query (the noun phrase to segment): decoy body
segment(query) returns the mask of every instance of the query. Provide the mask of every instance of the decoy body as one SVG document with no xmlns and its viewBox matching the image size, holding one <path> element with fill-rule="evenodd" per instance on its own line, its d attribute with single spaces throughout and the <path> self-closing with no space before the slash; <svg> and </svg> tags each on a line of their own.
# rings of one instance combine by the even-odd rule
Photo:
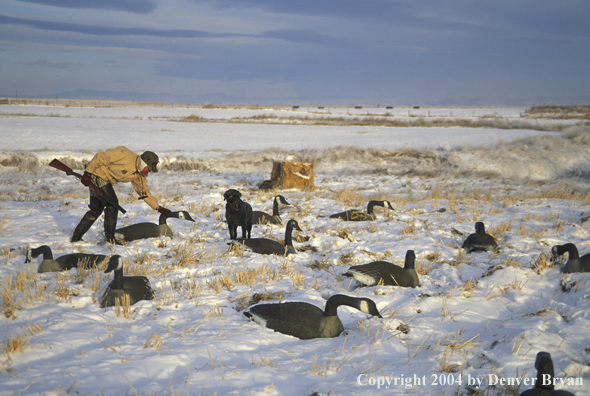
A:
<svg viewBox="0 0 590 396">
<path fill-rule="evenodd" d="M 66 271 L 72 268 L 77 268 L 79 264 L 81 264 L 87 267 L 94 267 L 106 260 L 107 256 L 95 254 L 79 253 L 66 254 L 54 260 L 50 247 L 46 245 L 42 245 L 42 246 L 32 249 L 27 250 L 25 263 L 29 263 L 32 259 L 42 255 L 43 259 L 38 268 L 38 273 L 49 272 Z"/>
<path fill-rule="evenodd" d="M 337 308 L 343 304 L 357 309 L 365 313 L 381 318 L 374 301 L 367 298 L 358 298 L 337 294 L 329 298 L 326 303 L 325 311 L 311 304 L 302 302 L 291 302 L 272 304 L 262 304 L 251 307 L 249 311 L 243 314 L 260 325 L 281 333 L 289 335 L 302 339 L 325 338 L 336 337 L 340 335 L 344 329 L 343 325 L 337 314 Z"/>
<path fill-rule="evenodd" d="M 392 263 L 382 261 L 378 261 L 362 265 L 352 266 L 348 270 L 344 275 L 348 277 L 352 277 L 360 283 L 367 286 L 371 286 L 379 284 L 406 287 L 415 287 L 420 286 L 418 276 L 415 270 L 415 252 L 411 250 L 406 251 L 405 264 L 403 268 Z"/>
<path fill-rule="evenodd" d="M 161 214 L 159 218 L 159 224 L 145 222 L 136 224 L 121 228 L 115 231 L 115 239 L 121 241 L 127 242 L 140 239 L 153 238 L 161 236 L 173 237 L 173 233 L 167 223 L 167 218 L 175 218 L 194 222 L 194 220 L 187 211 L 170 212 L 170 216 L 166 216 L 165 214 Z"/>
<path fill-rule="evenodd" d="M 346 221 L 369 221 L 376 220 L 376 216 L 374 212 L 374 207 L 376 206 L 385 207 L 393 210 L 393 208 L 389 201 L 385 200 L 382 201 L 374 200 L 368 203 L 366 213 L 359 210 L 352 209 L 347 211 L 331 215 L 328 218 L 339 219 Z"/>
<path fill-rule="evenodd" d="M 493 251 L 497 249 L 497 244 L 494 238 L 490 235 L 485 232 L 485 226 L 483 222 L 475 222 L 475 233 L 471 234 L 467 237 L 463 243 L 462 248 L 466 249 L 469 253 L 474 252 L 482 252 Z"/>
<path fill-rule="evenodd" d="M 150 300 L 154 299 L 154 293 L 147 277 L 143 276 L 123 276 L 123 259 L 118 255 L 113 255 L 110 259 L 105 274 L 114 271 L 114 280 L 108 286 L 100 302 L 101 307 L 116 306 L 116 299 L 128 294 L 130 302 L 130 306 L 141 300 Z"/>
<path fill-rule="evenodd" d="M 574 394 L 568 391 L 560 390 L 554 390 L 553 380 L 554 376 L 554 366 L 549 352 L 539 352 L 536 357 L 535 366 L 537 370 L 537 375 L 534 388 L 525 391 L 520 394 L 520 396 L 574 396 Z"/>
<path fill-rule="evenodd" d="M 566 243 L 568 244 L 554 246 L 551 251 L 554 258 L 558 256 L 562 255 L 567 252 L 568 254 L 568 260 L 561 270 L 563 273 L 567 273 L 590 272 L 590 254 L 587 254 L 581 257 L 579 257 L 578 251 L 576 247 L 573 243 Z"/>
<path fill-rule="evenodd" d="M 272 239 L 264 238 L 260 238 L 240 239 L 234 240 L 227 244 L 241 247 L 248 251 L 260 254 L 270 254 L 283 255 L 296 254 L 296 251 L 292 244 L 292 230 L 302 231 L 296 220 L 289 220 L 286 227 L 284 245 Z"/>
<path fill-rule="evenodd" d="M 273 224 L 282 225 L 283 223 L 279 211 L 279 204 L 290 205 L 285 199 L 282 195 L 277 195 L 274 199 L 273 207 L 273 211 L 272 216 L 266 213 L 261 211 L 253 211 L 252 224 Z"/>
</svg>

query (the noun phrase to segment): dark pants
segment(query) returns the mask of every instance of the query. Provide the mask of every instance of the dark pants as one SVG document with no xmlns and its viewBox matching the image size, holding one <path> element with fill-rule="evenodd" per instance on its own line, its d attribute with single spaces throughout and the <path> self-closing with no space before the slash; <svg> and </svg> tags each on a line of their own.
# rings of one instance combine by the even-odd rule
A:
<svg viewBox="0 0 590 396">
<path fill-rule="evenodd" d="M 117 222 L 118 210 L 98 196 L 91 188 L 90 191 L 90 199 L 89 210 L 83 217 L 73 233 L 71 240 L 73 242 L 79 241 L 90 228 L 103 211 L 105 215 L 104 220 L 104 226 L 105 240 L 108 242 L 114 242 L 114 234 Z M 99 189 L 118 205 L 118 199 L 112 185 L 111 184 L 107 184 Z"/>
</svg>

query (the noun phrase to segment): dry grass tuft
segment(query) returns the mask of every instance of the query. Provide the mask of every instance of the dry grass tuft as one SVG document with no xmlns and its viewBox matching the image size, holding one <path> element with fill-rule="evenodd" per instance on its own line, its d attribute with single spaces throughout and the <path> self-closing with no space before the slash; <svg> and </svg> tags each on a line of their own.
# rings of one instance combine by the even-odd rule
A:
<svg viewBox="0 0 590 396">
<path fill-rule="evenodd" d="M 546 270 L 555 266 L 557 264 L 551 259 L 551 255 L 544 252 L 539 255 L 535 261 L 532 266 L 532 268 L 539 276 L 545 270 Z"/>
</svg>

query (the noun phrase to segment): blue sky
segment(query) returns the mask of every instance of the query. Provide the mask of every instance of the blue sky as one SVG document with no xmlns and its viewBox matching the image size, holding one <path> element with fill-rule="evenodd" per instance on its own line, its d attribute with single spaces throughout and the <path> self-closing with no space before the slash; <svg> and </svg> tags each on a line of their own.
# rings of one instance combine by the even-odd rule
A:
<svg viewBox="0 0 590 396">
<path fill-rule="evenodd" d="M 398 105 L 403 104 L 473 104 L 589 103 L 590 96 L 590 2 L 586 0 L 573 1 L 515 0 L 396 1 L 376 0 L 259 0 L 3 0 L 0 10 L 0 71 L 2 75 L 0 95 L 11 96 L 51 97 L 64 93 L 83 96 L 86 89 L 114 99 L 158 100 L 197 103 L 330 104 Z"/>
</svg>

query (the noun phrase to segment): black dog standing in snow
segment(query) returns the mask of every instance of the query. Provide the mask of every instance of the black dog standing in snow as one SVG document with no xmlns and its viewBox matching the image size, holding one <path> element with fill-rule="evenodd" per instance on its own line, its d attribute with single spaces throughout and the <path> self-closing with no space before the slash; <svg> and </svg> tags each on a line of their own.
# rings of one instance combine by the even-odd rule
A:
<svg viewBox="0 0 590 396">
<path fill-rule="evenodd" d="M 233 240 L 237 239 L 237 230 L 238 226 L 242 226 L 242 239 L 251 238 L 252 220 L 252 208 L 250 204 L 241 200 L 241 193 L 234 189 L 229 189 L 224 194 L 224 200 L 227 201 L 225 214 L 231 239 Z"/>
</svg>

